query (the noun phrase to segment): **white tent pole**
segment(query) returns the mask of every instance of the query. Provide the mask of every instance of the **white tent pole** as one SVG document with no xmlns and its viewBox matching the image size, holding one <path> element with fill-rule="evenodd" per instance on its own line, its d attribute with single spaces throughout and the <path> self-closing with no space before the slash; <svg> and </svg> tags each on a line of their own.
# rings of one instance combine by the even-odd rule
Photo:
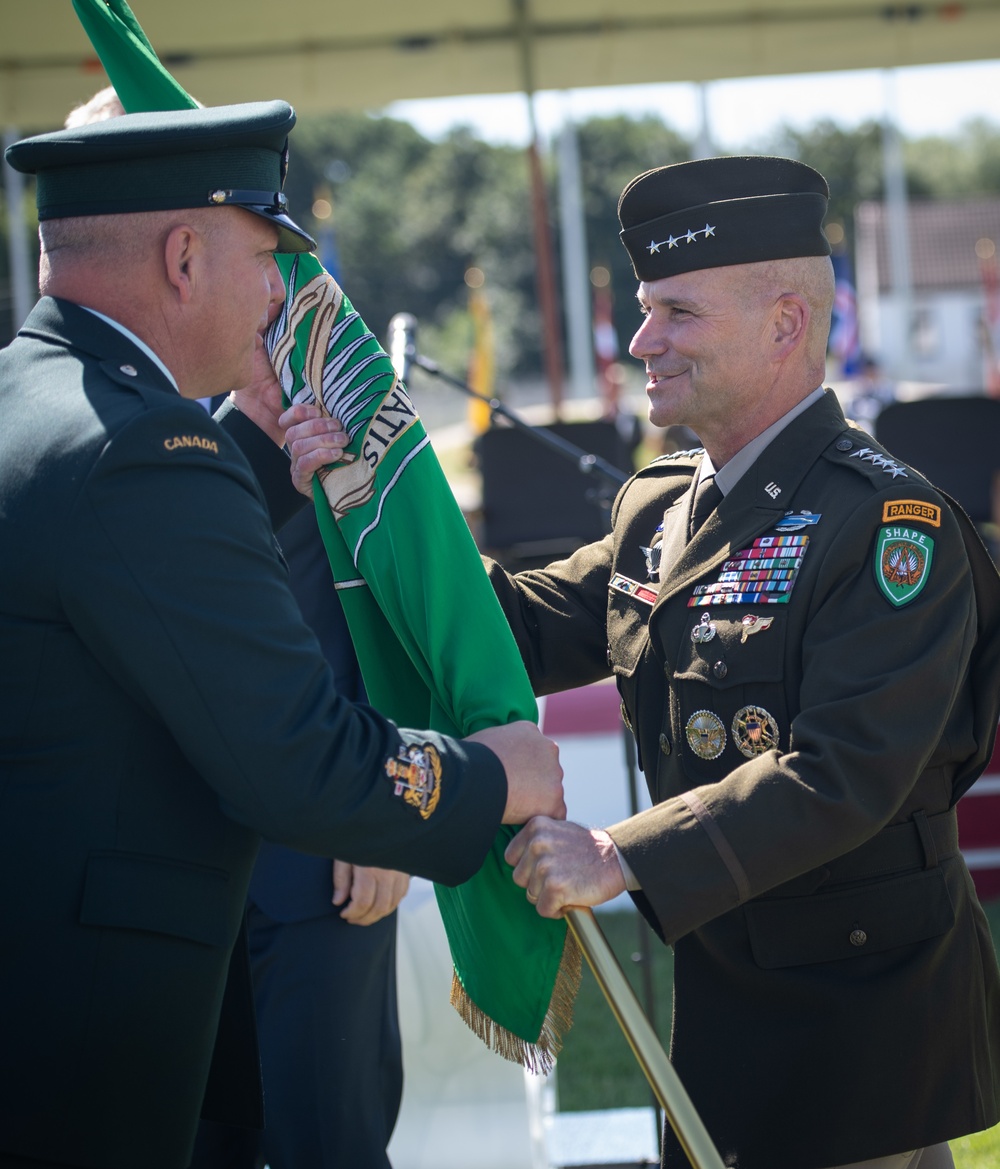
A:
<svg viewBox="0 0 1000 1169">
<path fill-rule="evenodd" d="M 560 215 L 563 287 L 563 302 L 566 308 L 569 376 L 572 397 L 590 397 L 594 391 L 594 361 L 587 246 L 581 184 L 580 165 L 576 126 L 568 116 L 561 131 L 558 144 Z"/>
<path fill-rule="evenodd" d="M 713 157 L 716 153 L 712 139 L 709 103 L 709 83 L 703 81 L 696 83 L 696 91 L 698 100 L 699 120 L 698 131 L 694 149 L 694 159 Z"/>
<path fill-rule="evenodd" d="M 901 362 L 900 368 L 894 371 L 897 378 L 910 378 L 914 377 L 912 337 L 913 317 L 913 289 L 909 238 L 907 190 L 901 139 L 897 126 L 896 79 L 895 70 L 888 69 L 883 72 L 884 92 L 884 111 L 882 131 L 882 153 L 891 277 L 891 284 L 899 327 Z"/>
<path fill-rule="evenodd" d="M 23 323 L 31 309 L 35 296 L 35 285 L 30 273 L 23 195 L 24 185 L 23 176 L 4 162 L 4 183 L 7 206 L 9 263 L 12 305 L 11 317 L 12 332 L 16 332 Z M 14 127 L 8 127 L 3 134 L 4 149 L 16 141 L 20 136 Z"/>
</svg>

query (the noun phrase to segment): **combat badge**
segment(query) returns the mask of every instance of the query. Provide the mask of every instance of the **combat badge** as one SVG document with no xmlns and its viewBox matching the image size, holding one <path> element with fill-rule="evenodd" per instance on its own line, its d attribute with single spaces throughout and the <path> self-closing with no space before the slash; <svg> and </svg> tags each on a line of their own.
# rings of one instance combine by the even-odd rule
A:
<svg viewBox="0 0 1000 1169">
<path fill-rule="evenodd" d="M 822 514 L 804 510 L 800 512 L 789 511 L 774 525 L 775 530 L 783 532 L 798 531 L 806 527 L 817 524 Z"/>
<path fill-rule="evenodd" d="M 928 579 L 934 550 L 934 539 L 927 534 L 896 525 L 890 525 L 880 529 L 875 549 L 874 566 L 876 580 L 884 596 L 897 608 L 911 602 L 923 589 Z"/>
<path fill-rule="evenodd" d="M 738 750 L 747 758 L 752 758 L 778 746 L 778 729 L 776 721 L 764 708 L 751 705 L 744 707 L 737 711 L 732 724 L 732 735 Z"/>
<path fill-rule="evenodd" d="M 714 760 L 722 754 L 726 744 L 726 731 L 720 718 L 709 710 L 700 710 L 692 714 L 686 723 L 685 732 L 688 744 L 695 755 L 706 760 Z"/>
<path fill-rule="evenodd" d="M 436 809 L 439 800 L 442 768 L 440 757 L 435 747 L 427 742 L 421 745 L 400 746 L 397 758 L 387 760 L 385 764 L 386 774 L 395 781 L 393 795 L 402 797 L 405 803 L 415 808 L 423 819 L 428 819 Z"/>
</svg>

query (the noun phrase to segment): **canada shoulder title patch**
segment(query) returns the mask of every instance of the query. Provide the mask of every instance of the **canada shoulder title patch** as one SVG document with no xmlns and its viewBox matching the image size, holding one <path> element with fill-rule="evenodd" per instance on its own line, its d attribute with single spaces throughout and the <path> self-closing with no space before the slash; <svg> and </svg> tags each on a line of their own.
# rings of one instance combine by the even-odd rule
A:
<svg viewBox="0 0 1000 1169">
<path fill-rule="evenodd" d="M 219 447 L 217 442 L 204 436 L 195 434 L 196 435 L 177 435 L 167 438 L 163 442 L 164 449 L 169 452 L 180 449 L 188 449 L 192 448 L 210 452 L 214 454 L 219 454 Z"/>
<path fill-rule="evenodd" d="M 416 809 L 421 817 L 426 820 L 432 815 L 439 803 L 442 767 L 438 751 L 432 744 L 425 743 L 400 746 L 397 757 L 386 760 L 385 769 L 387 776 L 394 781 L 393 795 L 401 796 L 405 803 Z"/>
<path fill-rule="evenodd" d="M 874 559 L 874 572 L 879 588 L 892 605 L 900 607 L 915 599 L 924 587 L 929 576 L 934 549 L 934 539 L 925 533 L 897 525 L 881 527 L 876 541 Z"/>
</svg>

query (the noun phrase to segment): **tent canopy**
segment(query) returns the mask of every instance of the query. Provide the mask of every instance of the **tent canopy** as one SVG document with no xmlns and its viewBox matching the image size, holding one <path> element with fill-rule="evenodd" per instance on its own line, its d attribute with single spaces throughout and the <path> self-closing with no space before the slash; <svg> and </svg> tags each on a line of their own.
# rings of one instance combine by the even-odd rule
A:
<svg viewBox="0 0 1000 1169">
<path fill-rule="evenodd" d="M 351 5 L 333 0 L 134 0 L 132 7 L 162 59 L 188 90 L 210 105 L 279 96 L 303 111 L 379 107 L 398 99 L 542 89 L 554 89 L 910 65 L 991 57 L 1000 43 L 1000 0 L 969 0 L 963 3 L 887 4 L 881 0 L 477 0 L 374 0 Z M 58 126 L 71 105 L 87 99 L 106 80 L 68 0 L 5 0 L 0 7 L 0 124 L 34 130 Z"/>
</svg>

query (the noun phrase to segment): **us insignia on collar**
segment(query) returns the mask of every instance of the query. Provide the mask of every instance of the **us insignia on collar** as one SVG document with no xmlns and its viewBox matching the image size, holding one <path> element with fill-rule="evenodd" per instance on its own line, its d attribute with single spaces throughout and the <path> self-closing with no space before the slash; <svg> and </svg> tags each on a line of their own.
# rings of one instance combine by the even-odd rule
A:
<svg viewBox="0 0 1000 1169">
<path fill-rule="evenodd" d="M 429 819 L 439 803 L 442 766 L 438 751 L 431 743 L 419 745 L 400 746 L 397 757 L 386 760 L 385 769 L 387 776 L 394 781 L 393 794 L 418 811 L 422 819 Z"/>
<path fill-rule="evenodd" d="M 893 606 L 900 607 L 912 601 L 923 589 L 928 579 L 934 550 L 934 539 L 926 534 L 903 526 L 891 525 L 880 528 L 875 548 L 874 563 L 875 578 L 880 589 Z"/>
</svg>

